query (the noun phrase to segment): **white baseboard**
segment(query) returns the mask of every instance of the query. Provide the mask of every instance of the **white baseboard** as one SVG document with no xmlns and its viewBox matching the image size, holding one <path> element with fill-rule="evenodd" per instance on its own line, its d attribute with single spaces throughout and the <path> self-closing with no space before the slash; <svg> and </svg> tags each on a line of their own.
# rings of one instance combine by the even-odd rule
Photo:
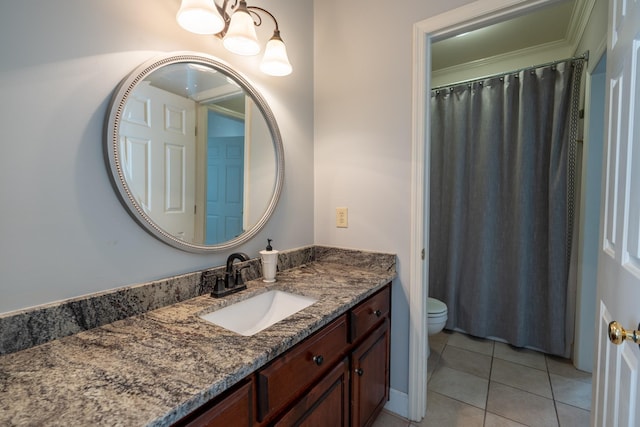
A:
<svg viewBox="0 0 640 427">
<path fill-rule="evenodd" d="M 391 388 L 389 392 L 389 400 L 385 405 L 384 409 L 388 411 L 398 415 L 404 418 L 408 418 L 408 394 L 399 391 Z"/>
</svg>

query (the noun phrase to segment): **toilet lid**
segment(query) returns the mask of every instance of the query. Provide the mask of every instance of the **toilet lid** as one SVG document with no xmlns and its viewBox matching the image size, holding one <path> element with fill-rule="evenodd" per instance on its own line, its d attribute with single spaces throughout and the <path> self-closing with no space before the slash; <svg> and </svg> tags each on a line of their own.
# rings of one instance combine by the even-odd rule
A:
<svg viewBox="0 0 640 427">
<path fill-rule="evenodd" d="M 447 306 L 441 301 L 434 298 L 428 297 L 428 314 L 429 316 L 442 314 L 443 313 L 447 311 Z"/>
</svg>

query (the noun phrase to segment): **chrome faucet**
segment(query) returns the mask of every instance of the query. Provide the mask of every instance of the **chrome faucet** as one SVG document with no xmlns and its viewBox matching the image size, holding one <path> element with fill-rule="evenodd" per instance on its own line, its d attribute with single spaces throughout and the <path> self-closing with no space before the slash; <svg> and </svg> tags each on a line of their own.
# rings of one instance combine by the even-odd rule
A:
<svg viewBox="0 0 640 427">
<path fill-rule="evenodd" d="M 224 279 L 216 276 L 215 286 L 210 296 L 217 297 L 222 297 L 246 289 L 246 285 L 242 278 L 241 271 L 249 265 L 238 268 L 234 268 L 233 265 L 234 261 L 237 260 L 245 262 L 250 260 L 249 256 L 241 252 L 233 253 L 227 258 Z"/>
</svg>

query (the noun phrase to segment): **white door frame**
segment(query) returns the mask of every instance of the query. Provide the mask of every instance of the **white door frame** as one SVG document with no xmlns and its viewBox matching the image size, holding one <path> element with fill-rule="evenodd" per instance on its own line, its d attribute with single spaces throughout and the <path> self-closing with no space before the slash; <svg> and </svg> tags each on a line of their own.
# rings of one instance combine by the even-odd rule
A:
<svg viewBox="0 0 640 427">
<path fill-rule="evenodd" d="M 510 15 L 522 14 L 535 7 L 555 2 L 557 0 L 478 0 L 468 4 L 414 24 L 413 31 L 413 87 L 412 146 L 411 211 L 411 242 L 409 304 L 410 309 L 409 344 L 408 419 L 420 421 L 426 413 L 427 371 L 426 363 L 428 339 L 426 326 L 427 322 L 426 302 L 428 294 L 428 252 L 429 232 L 428 228 L 429 210 L 428 188 L 429 189 L 430 121 L 425 118 L 430 116 L 428 97 L 430 92 L 431 70 L 431 40 L 450 37 L 503 19 Z"/>
<path fill-rule="evenodd" d="M 601 43 L 595 50 L 589 52 L 589 61 L 586 65 L 584 77 L 585 81 L 584 103 L 585 113 L 582 163 L 581 190 L 579 212 L 579 243 L 577 249 L 577 273 L 576 314 L 573 355 L 572 359 L 575 368 L 588 372 L 592 372 L 594 364 L 595 337 L 592 326 L 596 324 L 597 300 L 597 278 L 593 269 L 597 266 L 597 250 L 599 246 L 600 202 L 596 210 L 592 204 L 595 196 L 600 197 L 602 178 L 601 166 L 603 158 L 604 142 L 604 130 L 596 135 L 592 135 L 593 124 L 592 119 L 601 122 L 601 127 L 604 127 L 604 105 L 602 105 L 601 119 L 594 118 L 592 93 L 594 72 L 606 53 L 606 34 Z M 594 163 L 598 163 L 599 167 L 593 167 Z M 603 74 L 602 79 L 605 86 Z"/>
</svg>

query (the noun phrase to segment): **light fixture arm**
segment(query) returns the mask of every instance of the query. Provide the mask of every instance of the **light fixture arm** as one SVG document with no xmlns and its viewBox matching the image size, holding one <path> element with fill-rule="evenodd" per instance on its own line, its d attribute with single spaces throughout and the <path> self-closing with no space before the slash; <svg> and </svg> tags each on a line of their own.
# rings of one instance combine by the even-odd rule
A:
<svg viewBox="0 0 640 427">
<path fill-rule="evenodd" d="M 255 23 L 256 26 L 260 26 L 262 23 L 262 19 L 261 17 L 255 10 L 262 12 L 270 16 L 274 22 L 275 26 L 275 31 L 279 36 L 279 28 L 278 23 L 274 15 L 265 9 L 255 6 L 248 6 L 247 9 L 254 14 L 257 18 L 258 19 Z"/>
<path fill-rule="evenodd" d="M 278 22 L 274 15 L 267 10 L 263 8 L 255 6 L 247 6 L 245 1 L 244 1 L 247 11 L 254 16 L 254 26 L 261 26 L 263 20 L 261 16 L 258 12 L 259 11 L 271 17 L 275 25 L 274 36 L 280 39 L 280 34 Z M 223 0 L 222 6 L 218 5 L 215 0 L 211 0 L 225 21 L 225 28 L 215 35 L 220 38 L 224 37 L 228 30 L 232 13 L 227 12 L 227 8 L 232 0 Z M 231 7 L 232 10 L 238 7 L 239 0 L 233 0 Z"/>
<path fill-rule="evenodd" d="M 225 21 L 229 21 L 229 16 L 227 12 L 226 11 L 229 0 L 223 0 L 223 2 L 222 7 L 218 5 L 215 0 L 212 0 L 213 3 L 218 11 L 225 20 Z M 237 5 L 237 0 L 235 0 L 234 3 L 235 4 L 231 7 L 234 7 Z"/>
<path fill-rule="evenodd" d="M 227 7 L 230 1 L 231 0 L 223 0 L 222 6 L 218 5 L 215 0 L 211 0 L 214 5 L 223 19 L 225 24 L 223 29 L 218 33 L 217 32 L 216 36 L 222 39 L 228 30 L 231 18 L 231 15 L 227 11 Z M 232 8 L 236 7 L 238 0 L 234 0 Z"/>
<path fill-rule="evenodd" d="M 275 34 L 279 36 L 280 33 L 278 23 L 274 15 L 267 10 L 263 8 L 255 6 L 246 6 L 246 0 L 245 5 L 248 12 L 254 16 L 254 22 L 255 26 L 261 26 L 263 19 L 257 11 L 267 14 L 274 21 L 275 27 Z M 231 14 L 227 12 L 227 8 L 231 0 L 223 0 L 222 6 L 220 6 L 213 0 L 212 1 L 225 22 L 225 28 L 216 35 L 222 39 L 228 30 L 231 19 Z M 231 7 L 232 10 L 238 7 L 239 0 L 233 0 Z"/>
</svg>

